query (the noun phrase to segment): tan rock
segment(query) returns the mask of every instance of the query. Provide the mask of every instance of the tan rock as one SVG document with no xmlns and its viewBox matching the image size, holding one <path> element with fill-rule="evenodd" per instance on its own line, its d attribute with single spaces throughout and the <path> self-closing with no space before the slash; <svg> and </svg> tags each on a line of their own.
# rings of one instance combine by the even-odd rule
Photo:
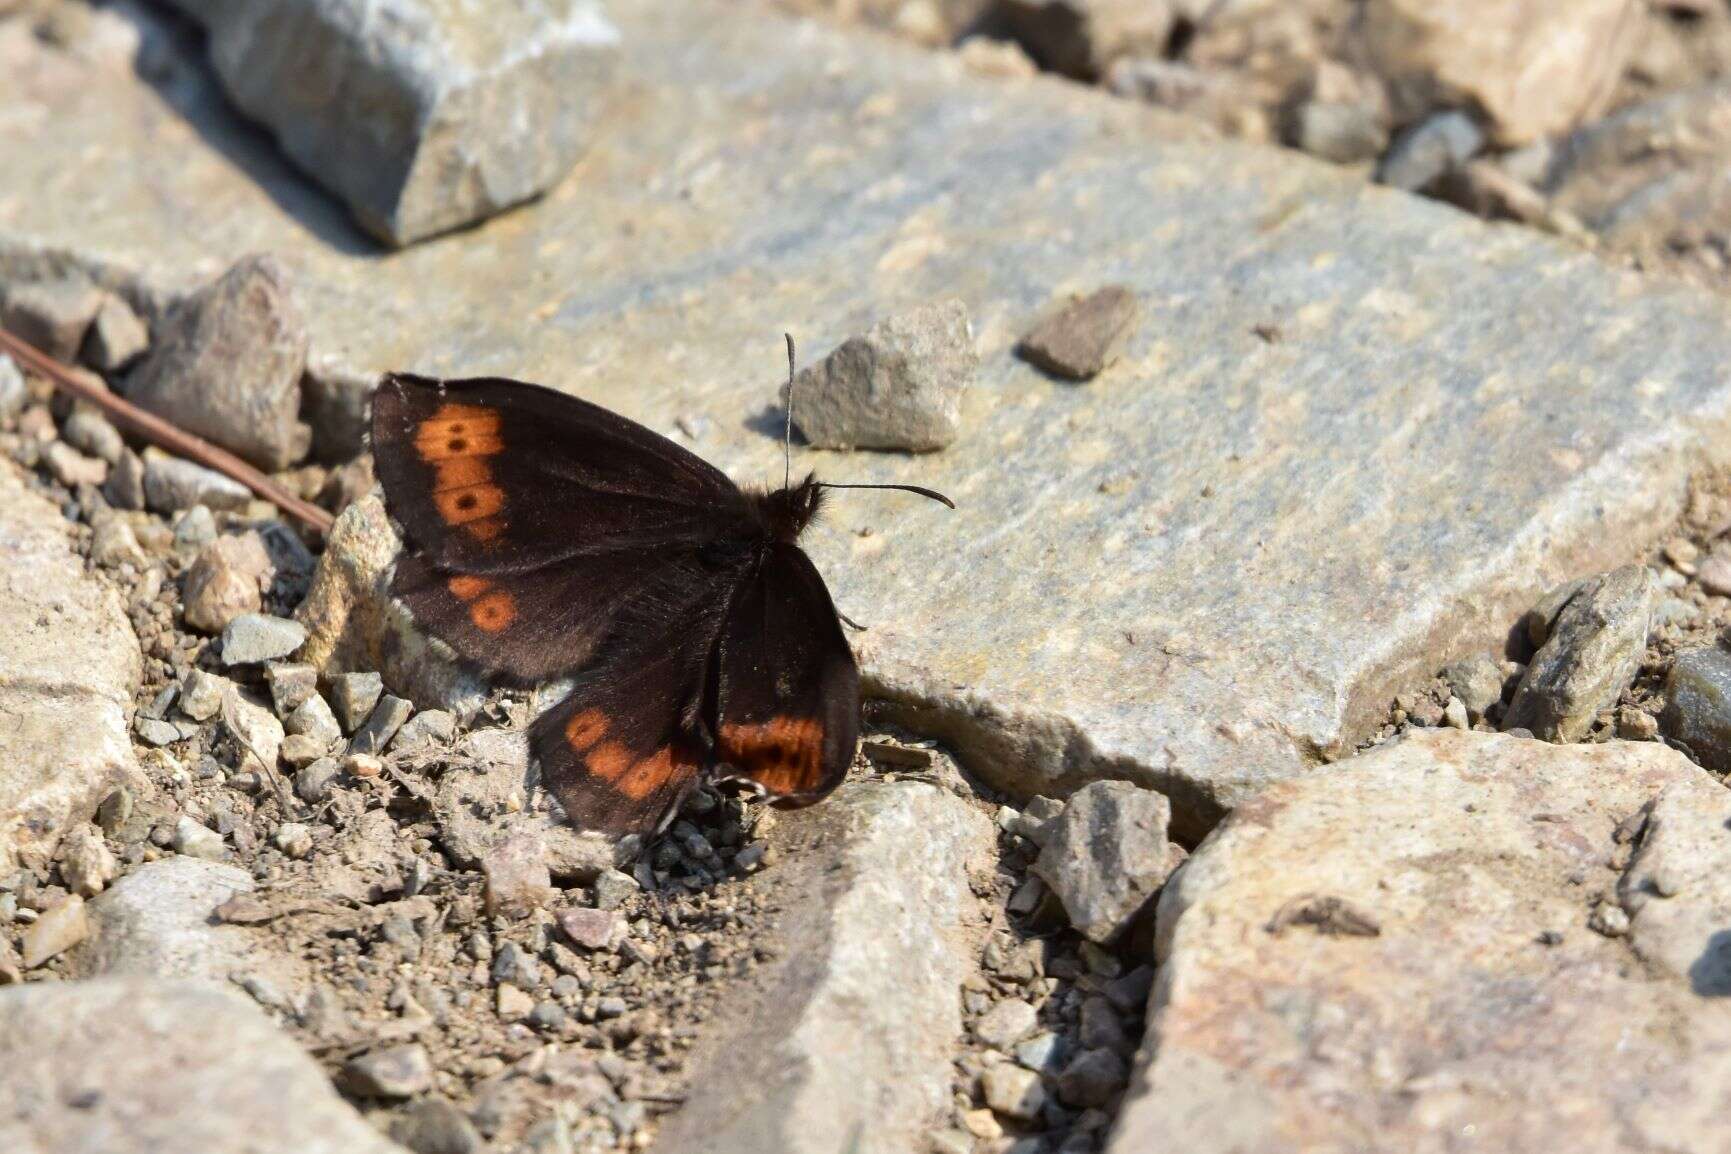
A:
<svg viewBox="0 0 1731 1154">
<path fill-rule="evenodd" d="M 188 571 L 183 588 L 184 615 L 188 626 L 209 633 L 219 633 L 238 616 L 259 611 L 262 604 L 262 594 L 269 586 L 274 569 L 262 539 L 257 532 L 222 536 L 203 548 Z"/>
<path fill-rule="evenodd" d="M 1266 791 L 1227 820 L 1172 879 L 1159 904 L 1160 975 L 1149 1015 L 1151 1062 L 1136 1078 L 1110 1150 L 1115 1154 L 1159 1148 L 1193 1151 L 1452 1150 L 1470 1126 L 1476 1149 L 1540 1150 L 1564 1132 L 1578 1151 L 1723 1151 L 1723 1119 L 1731 1094 L 1731 1002 L 1712 996 L 1726 971 L 1722 932 L 1731 913 L 1731 793 L 1675 752 L 1650 743 L 1560 747 L 1500 736 L 1437 729 Z M 1635 913 L 1627 936 L 1610 938 L 1588 928 L 1601 895 L 1622 915 L 1616 894 Z M 1654 806 L 1639 853 L 1619 886 L 1622 849 L 1649 803 Z"/>
</svg>

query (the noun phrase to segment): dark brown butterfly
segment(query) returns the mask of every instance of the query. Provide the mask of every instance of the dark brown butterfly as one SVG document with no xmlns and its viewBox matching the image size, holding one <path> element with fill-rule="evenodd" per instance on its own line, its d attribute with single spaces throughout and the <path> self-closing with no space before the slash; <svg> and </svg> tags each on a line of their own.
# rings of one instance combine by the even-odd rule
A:
<svg viewBox="0 0 1731 1154">
<path fill-rule="evenodd" d="M 533 723 L 530 740 L 544 779 L 575 824 L 620 835 L 659 829 L 701 777 L 746 788 L 784 807 L 809 806 L 837 788 L 854 756 L 859 727 L 859 679 L 856 663 L 823 580 L 796 540 L 817 514 L 830 487 L 906 488 L 949 504 L 941 495 L 909 486 L 829 486 L 808 478 L 774 491 L 743 491 L 718 469 L 653 431 L 601 407 L 540 386 L 494 378 L 445 381 L 389 373 L 372 402 L 372 445 L 388 508 L 405 537 L 392 588 L 425 628 L 481 667 L 519 686 L 574 676 L 572 693 Z"/>
</svg>

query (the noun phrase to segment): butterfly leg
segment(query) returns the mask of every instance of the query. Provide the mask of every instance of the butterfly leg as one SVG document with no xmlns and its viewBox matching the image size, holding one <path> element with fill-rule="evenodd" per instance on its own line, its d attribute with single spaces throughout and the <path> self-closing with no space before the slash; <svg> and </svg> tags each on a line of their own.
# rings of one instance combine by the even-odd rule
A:
<svg viewBox="0 0 1731 1154">
<path fill-rule="evenodd" d="M 856 622 L 849 617 L 838 610 L 836 615 L 843 623 L 857 631 L 863 632 L 868 630 L 868 627 Z"/>
</svg>

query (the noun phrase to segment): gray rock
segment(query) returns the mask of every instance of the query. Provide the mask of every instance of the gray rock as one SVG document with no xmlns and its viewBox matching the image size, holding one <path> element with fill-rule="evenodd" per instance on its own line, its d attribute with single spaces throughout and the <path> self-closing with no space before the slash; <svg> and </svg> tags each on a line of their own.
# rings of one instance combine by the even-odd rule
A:
<svg viewBox="0 0 1731 1154">
<path fill-rule="evenodd" d="M 950 446 L 960 432 L 962 399 L 979 361 L 965 304 L 956 299 L 947 299 L 886 318 L 864 334 L 845 341 L 821 361 L 802 370 L 793 383 L 793 421 L 808 444 L 820 448 L 845 449 L 855 448 L 930 451 Z"/>
<path fill-rule="evenodd" d="M 342 769 L 338 761 L 326 758 L 315 761 L 299 771 L 295 779 L 295 789 L 297 796 L 310 804 L 318 804 L 324 801 L 335 782 L 341 777 Z"/>
<path fill-rule="evenodd" d="M 1300 105 L 1295 114 L 1291 131 L 1293 144 L 1304 151 L 1338 164 L 1351 164 L 1374 159 L 1382 155 L 1389 142 L 1388 126 L 1374 108 L 1365 103 L 1310 100 Z"/>
<path fill-rule="evenodd" d="M 81 404 L 75 407 L 62 426 L 62 436 L 76 448 L 111 465 L 117 464 L 126 451 L 125 442 L 118 430 L 99 411 Z"/>
<path fill-rule="evenodd" d="M 426 710 L 415 715 L 400 728 L 389 745 L 393 749 L 409 749 L 425 743 L 449 743 L 454 739 L 456 731 L 456 721 L 451 713 L 440 710 Z"/>
<path fill-rule="evenodd" d="M 306 642 L 307 630 L 298 621 L 257 613 L 246 613 L 232 619 L 222 632 L 222 659 L 225 665 L 255 664 L 287 657 L 295 653 Z"/>
<path fill-rule="evenodd" d="M 99 894 L 118 875 L 118 864 L 95 826 L 89 824 L 76 827 L 65 836 L 60 847 L 59 868 L 66 885 L 75 894 L 84 898 L 92 898 Z"/>
<path fill-rule="evenodd" d="M 1676 752 L 1649 742 L 1559 746 L 1495 735 L 1431 730 L 1269 790 L 1218 828 L 1165 890 L 1158 910 L 1160 976 L 1149 1012 L 1150 1063 L 1132 1086 L 1109 1151 L 1329 1149 L 1374 1131 L 1381 1149 L 1445 1150 L 1469 1123 L 1486 1149 L 1525 1149 L 1562 1126 L 1606 1152 L 1656 1146 L 1706 1152 L 1720 1142 L 1718 1107 L 1731 1061 L 1724 1005 L 1695 988 L 1691 968 L 1711 971 L 1714 937 L 1726 923 L 1726 790 Z M 1584 932 L 1597 890 L 1615 882 L 1620 826 L 1651 804 L 1649 828 L 1619 892 L 1643 893 L 1624 939 Z M 1273 929 L 1282 911 L 1321 894 L 1355 904 L 1377 922 L 1372 936 L 1328 935 L 1321 927 Z M 1379 1054 L 1468 1054 L 1472 1077 L 1389 1079 Z M 1364 1044 L 1351 1062 L 1292 1060 Z"/>
<path fill-rule="evenodd" d="M 148 564 L 148 559 L 130 523 L 120 517 L 107 516 L 94 519 L 90 544 L 90 558 L 97 565 L 113 568 L 127 563 L 141 570 Z"/>
<path fill-rule="evenodd" d="M 54 116 L 14 131 L 0 183 L 7 210 L 0 262 L 50 250 L 91 268 L 148 268 L 159 292 L 184 293 L 189 270 L 272 250 L 293 266 L 316 347 L 360 381 L 388 368 L 503 364 L 663 429 L 684 413 L 712 416 L 702 454 L 742 480 L 781 476 L 780 423 L 759 420 L 780 355 L 771 312 L 816 348 L 832 347 L 880 317 L 954 293 L 971 306 L 982 356 L 965 436 L 940 457 L 852 456 L 844 480 L 935 484 L 959 499 L 956 512 L 902 498 L 840 493 L 804 541 L 844 612 L 873 626 L 858 642 L 867 683 L 888 720 L 943 737 L 986 782 L 1015 796 L 1066 792 L 1108 774 L 1167 792 L 1179 840 L 1193 841 L 1245 797 L 1356 749 L 1420 672 L 1502 643 L 1509 622 L 1561 576 L 1614 568 L 1670 530 L 1700 462 L 1717 459 L 1730 321 L 1716 297 L 1656 278 L 1640 281 L 1549 238 L 1483 223 L 1282 151 L 1218 145 L 1196 121 L 1065 85 L 1003 83 L 845 30 L 707 0 L 617 6 L 640 113 L 571 186 L 478 236 L 357 261 L 346 221 L 234 118 L 197 63 L 178 58 L 176 116 L 162 117 L 161 93 L 131 70 L 101 71 L 21 36 L 7 42 L 20 66 L 0 71 L 0 107 L 53 107 Z M 1154 316 L 1126 344 L 1111 392 L 1056 388 L 1007 354 L 1025 319 L 1079 277 L 1126 283 Z M 679 214 L 649 266 L 640 261 L 646 175 Z M 394 692 L 447 708 L 385 667 L 420 662 L 382 649 L 343 668 L 382 670 Z M 957 615 L 958 590 L 993 612 Z M 1461 502 L 1463 480 L 1496 500 Z M 776 132 L 760 132 L 765 106 L 779 110 Z M 394 541 L 369 573 L 387 573 Z M 86 97 L 65 101 L 69 73 Z"/>
<path fill-rule="evenodd" d="M 1514 693 L 1504 721 L 1504 729 L 1523 728 L 1545 741 L 1571 742 L 1585 738 L 1600 711 L 1612 707 L 1637 670 L 1650 632 L 1655 589 L 1651 573 L 1642 565 L 1628 565 L 1608 573 L 1581 588 L 1561 609 L 1548 639 L 1533 658 Z"/>
<path fill-rule="evenodd" d="M 261 537 L 255 532 L 219 536 L 202 549 L 187 572 L 182 589 L 184 617 L 190 627 L 208 633 L 222 633 L 242 615 L 257 615 L 261 607 L 263 592 L 268 589 L 275 571 Z"/>
<path fill-rule="evenodd" d="M 270 688 L 273 708 L 279 717 L 285 717 L 318 693 L 318 680 L 316 668 L 306 664 L 280 661 L 266 664 L 265 676 Z"/>
<path fill-rule="evenodd" d="M 391 1138 L 417 1154 L 482 1154 L 485 1144 L 480 1134 L 465 1114 L 448 1100 L 437 1097 L 429 1097 L 410 1104 L 391 1122 Z"/>
<path fill-rule="evenodd" d="M 173 856 L 138 865 L 87 906 L 95 933 L 71 958 L 77 976 L 144 976 L 225 980 L 232 974 L 260 968 L 261 930 L 216 922 L 212 912 L 235 895 L 252 892 L 255 883 L 248 872 L 233 865 L 187 856 Z"/>
<path fill-rule="evenodd" d="M 80 276 L 69 276 L 46 280 L 0 285 L 0 325 L 53 358 L 68 363 L 74 361 L 102 302 L 102 295 L 90 281 Z"/>
<path fill-rule="evenodd" d="M 1110 285 L 1082 296 L 1076 296 L 1050 312 L 1022 340 L 1017 349 L 1022 358 L 1054 375 L 1071 380 L 1089 380 L 1104 370 L 1117 356 L 1120 348 L 1132 331 L 1138 308 L 1134 292 L 1122 285 Z"/>
<path fill-rule="evenodd" d="M 424 1047 L 418 1044 L 408 1044 L 373 1051 L 353 1059 L 344 1066 L 340 1076 L 341 1083 L 348 1092 L 357 1096 L 402 1099 L 413 1097 L 430 1088 L 433 1080 L 432 1063 Z"/>
<path fill-rule="evenodd" d="M 154 747 L 162 747 L 181 740 L 181 734 L 178 727 L 172 723 L 158 718 L 147 717 L 141 713 L 134 717 L 133 729 L 138 738 L 145 744 Z"/>
<path fill-rule="evenodd" d="M 21 371 L 9 355 L 0 352 L 0 420 L 14 419 L 22 412 L 29 400 L 29 390 Z"/>
<path fill-rule="evenodd" d="M 46 866 L 63 832 L 89 820 L 101 800 L 119 786 L 140 781 L 126 722 L 143 663 L 136 639 L 118 598 L 72 550 L 66 521 L 59 509 L 26 487 L 11 466 L 0 466 L 0 719 L 0 870 L 0 879 L 10 875 L 22 860 Z"/>
<path fill-rule="evenodd" d="M 1103 943 L 1116 939 L 1157 891 L 1181 859 L 1167 838 L 1171 807 L 1164 795 L 1123 782 L 1096 782 L 1078 791 L 1044 831 L 1044 846 L 1033 870 L 1059 898 L 1073 925 L 1091 941 Z"/>
<path fill-rule="evenodd" d="M 1500 663 L 1490 658 L 1481 656 L 1458 661 L 1444 668 L 1441 675 L 1453 694 L 1464 706 L 1471 720 L 1479 721 L 1490 708 L 1500 702 L 1503 694 L 1504 678 Z"/>
<path fill-rule="evenodd" d="M 1126 1062 L 1110 1049 L 1097 1049 L 1080 1052 L 1065 1067 L 1055 1079 L 1058 1098 L 1067 1105 L 1078 1108 L 1101 1107 L 1107 1105 L 1124 1086 L 1128 1073 Z"/>
<path fill-rule="evenodd" d="M 87 457 L 79 453 L 64 441 L 56 441 L 49 444 L 42 450 L 41 459 L 55 479 L 68 488 L 75 489 L 82 485 L 101 487 L 106 481 L 109 470 L 106 463 L 98 459 Z"/>
<path fill-rule="evenodd" d="M 618 870 L 609 869 L 598 875 L 593 884 L 593 890 L 596 906 L 603 910 L 616 909 L 640 891 L 641 886 L 630 876 Z"/>
<path fill-rule="evenodd" d="M 1404 130 L 1394 141 L 1378 168 L 1377 179 L 1384 184 L 1409 191 L 1420 191 L 1467 162 L 1485 146 L 1484 133 L 1470 116 L 1460 111 L 1450 110 L 1436 113 Z"/>
<path fill-rule="evenodd" d="M 969 868 L 990 859 L 993 832 L 986 818 L 956 797 L 927 784 L 847 783 L 823 805 L 781 817 L 773 834 L 784 862 L 774 871 L 779 894 L 787 900 L 779 928 L 784 951 L 777 962 L 760 968 L 696 1061 L 686 1106 L 663 1120 L 658 1141 L 667 1149 L 702 1154 L 749 1152 L 897 1154 L 917 1148 L 924 1127 L 950 1104 L 951 1062 L 961 1030 L 960 981 L 973 970 L 974 946 L 933 927 L 962 925 L 979 912 L 966 880 Z"/>
<path fill-rule="evenodd" d="M 225 729 L 238 747 L 237 769 L 263 772 L 274 772 L 285 735 L 283 725 L 268 709 L 248 695 L 237 690 L 225 695 L 222 714 Z"/>
<path fill-rule="evenodd" d="M 309 637 L 302 656 L 330 679 L 347 672 L 377 674 L 398 693 L 425 707 L 445 709 L 463 716 L 473 713 L 485 695 L 485 685 L 444 646 L 416 628 L 406 608 L 390 597 L 390 581 L 400 542 L 376 493 L 352 504 L 337 520 L 296 619 L 308 627 Z M 333 701 L 342 717 L 343 704 L 338 694 Z"/>
<path fill-rule="evenodd" d="M 331 702 L 345 732 L 352 732 L 366 721 L 375 707 L 383 691 L 382 677 L 376 672 L 339 673 L 329 680 L 329 693 Z"/>
<path fill-rule="evenodd" d="M 305 368 L 308 337 L 302 314 L 294 302 L 283 267 L 271 256 L 254 256 L 239 261 L 214 283 L 179 304 L 162 325 L 148 357 L 127 378 L 127 399 L 235 453 L 267 472 L 284 469 L 304 456 L 310 444 L 310 430 L 299 422 L 301 376 Z"/>
<path fill-rule="evenodd" d="M 994 1049 L 1006 1051 L 1033 1031 L 1037 1024 L 1037 1012 L 1032 1005 L 1020 999 L 1008 998 L 995 1004 L 973 1027 L 974 1034 L 984 1044 Z"/>
<path fill-rule="evenodd" d="M 364 228 L 396 246 L 476 222 L 549 189 L 568 172 L 597 129 L 617 52 L 617 33 L 594 0 L 514 0 L 489 6 L 484 14 L 444 0 L 413 0 L 388 6 L 380 2 L 219 3 L 212 0 L 174 0 L 177 6 L 207 25 L 215 70 L 238 108 L 270 129 L 288 156 L 344 200 Z"/>
<path fill-rule="evenodd" d="M 484 905 L 488 916 L 520 919 L 549 904 L 554 895 L 544 846 L 540 837 L 529 829 L 513 832 L 481 857 L 481 866 L 484 877 Z"/>
<path fill-rule="evenodd" d="M 1593 577 L 1583 577 L 1557 584 L 1548 590 L 1522 617 L 1523 630 L 1534 649 L 1542 647 L 1549 638 L 1557 618 L 1564 607 L 1580 591 L 1593 581 Z"/>
<path fill-rule="evenodd" d="M 292 859 L 304 858 L 311 852 L 313 841 L 310 828 L 303 823 L 285 822 L 278 827 L 272 836 L 272 844 L 286 856 Z"/>
<path fill-rule="evenodd" d="M 332 710 L 322 697 L 314 693 L 293 710 L 283 721 L 286 733 L 308 737 L 319 745 L 322 750 L 330 750 L 342 737 L 341 729 Z"/>
<path fill-rule="evenodd" d="M 207 984 L 146 979 L 106 979 L 90 982 L 37 984 L 0 990 L 0 1064 L 12 1073 L 0 1083 L 0 1147 L 8 1150 L 142 1154 L 166 1150 L 247 1151 L 251 1154 L 402 1154 L 338 1096 L 320 1067 L 242 994 Z M 219 1023 L 221 1028 L 189 1028 L 198 1023 Z"/>
<path fill-rule="evenodd" d="M 1057 1034 L 1048 1031 L 1034 1035 L 1014 1047 L 1014 1059 L 1026 1068 L 1042 1073 L 1055 1073 L 1062 1053 L 1061 1040 Z"/>
<path fill-rule="evenodd" d="M 227 679 L 200 669 L 194 669 L 189 671 L 183 680 L 179 697 L 179 707 L 182 713 L 196 721 L 206 721 L 220 714 L 227 695 L 235 686 Z"/>
<path fill-rule="evenodd" d="M 221 835 L 185 814 L 176 820 L 173 832 L 172 845 L 177 854 L 217 862 L 226 859 L 228 852 Z"/>
<path fill-rule="evenodd" d="M 142 510 L 146 507 L 145 469 L 141 456 L 127 448 L 111 470 L 103 491 L 104 495 L 114 507 L 125 510 Z"/>
<path fill-rule="evenodd" d="M 997 1114 L 1021 1121 L 1028 1121 L 1038 1118 L 1045 1103 L 1045 1092 L 1038 1074 L 1023 1067 L 1009 1063 L 1001 1063 L 986 1070 L 981 1079 L 981 1090 L 988 1106 Z"/>
<path fill-rule="evenodd" d="M 165 453 L 153 446 L 145 449 L 142 456 L 142 485 L 145 504 L 153 511 L 166 514 L 199 506 L 220 510 L 241 510 L 251 502 L 252 494 L 245 486 L 217 472 Z"/>
<path fill-rule="evenodd" d="M 406 700 L 387 694 L 381 698 L 363 725 L 353 734 L 350 744 L 351 752 L 363 754 L 377 754 L 383 751 L 413 713 L 413 706 Z"/>
<path fill-rule="evenodd" d="M 103 294 L 102 301 L 91 323 L 83 343 L 81 358 L 87 365 L 105 374 L 119 373 L 143 355 L 149 346 L 149 332 L 145 323 L 125 300 L 113 294 Z"/>
<path fill-rule="evenodd" d="M 173 525 L 173 545 L 176 550 L 199 550 L 215 541 L 218 535 L 214 515 L 210 506 L 200 503 L 192 506 L 175 518 Z"/>
<path fill-rule="evenodd" d="M 1699 764 L 1718 773 L 1731 772 L 1731 655 L 1715 647 L 1688 649 L 1677 654 L 1665 682 L 1666 704 L 1659 718 L 1660 732 L 1687 752 Z"/>
<path fill-rule="evenodd" d="M 330 752 L 329 748 L 312 738 L 304 735 L 287 735 L 279 752 L 280 759 L 292 768 L 298 770 L 322 759 Z"/>
</svg>

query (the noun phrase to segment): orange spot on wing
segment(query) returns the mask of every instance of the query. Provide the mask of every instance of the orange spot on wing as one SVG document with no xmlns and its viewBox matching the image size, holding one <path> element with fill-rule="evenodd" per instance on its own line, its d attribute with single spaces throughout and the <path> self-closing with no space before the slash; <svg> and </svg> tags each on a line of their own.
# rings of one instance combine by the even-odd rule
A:
<svg viewBox="0 0 1731 1154">
<path fill-rule="evenodd" d="M 478 598 L 470 605 L 470 616 L 473 623 L 484 632 L 495 633 L 507 628 L 515 618 L 517 612 L 514 597 L 503 591 L 494 591 Z"/>
<path fill-rule="evenodd" d="M 720 728 L 719 752 L 725 760 L 745 772 L 772 794 L 790 794 L 815 787 L 821 776 L 823 726 L 817 718 L 776 717 L 761 723 L 724 723 Z"/>
<path fill-rule="evenodd" d="M 469 457 L 486 457 L 502 451 L 503 441 L 500 435 L 501 420 L 499 414 L 484 407 L 451 402 L 440 406 L 433 416 L 421 422 L 416 428 L 415 443 L 418 456 L 425 462 L 434 463 Z"/>
<path fill-rule="evenodd" d="M 447 580 L 447 588 L 461 600 L 470 601 L 487 591 L 492 585 L 491 580 L 471 575 L 456 575 Z"/>
<path fill-rule="evenodd" d="M 436 468 L 437 472 L 433 489 L 437 493 L 488 484 L 491 480 L 491 471 L 483 457 L 461 457 L 438 461 Z"/>
<path fill-rule="evenodd" d="M 573 715 L 566 725 L 565 734 L 568 744 L 579 753 L 585 752 L 598 743 L 608 730 L 607 716 L 597 709 L 585 709 Z"/>
<path fill-rule="evenodd" d="M 447 524 L 460 525 L 492 517 L 501 511 L 504 505 L 504 492 L 495 485 L 483 484 L 460 489 L 434 492 L 434 504 Z"/>
<path fill-rule="evenodd" d="M 497 515 L 479 520 L 469 522 L 463 525 L 463 530 L 483 544 L 489 544 L 503 533 L 505 526 L 505 520 Z"/>
<path fill-rule="evenodd" d="M 633 801 L 644 799 L 696 767 L 698 761 L 686 751 L 672 744 L 661 747 L 645 757 L 635 757 L 628 748 L 619 742 L 605 741 L 591 747 L 584 756 L 585 766 L 591 774 L 609 783 L 613 788 Z M 573 724 L 585 715 L 573 717 Z"/>
</svg>

